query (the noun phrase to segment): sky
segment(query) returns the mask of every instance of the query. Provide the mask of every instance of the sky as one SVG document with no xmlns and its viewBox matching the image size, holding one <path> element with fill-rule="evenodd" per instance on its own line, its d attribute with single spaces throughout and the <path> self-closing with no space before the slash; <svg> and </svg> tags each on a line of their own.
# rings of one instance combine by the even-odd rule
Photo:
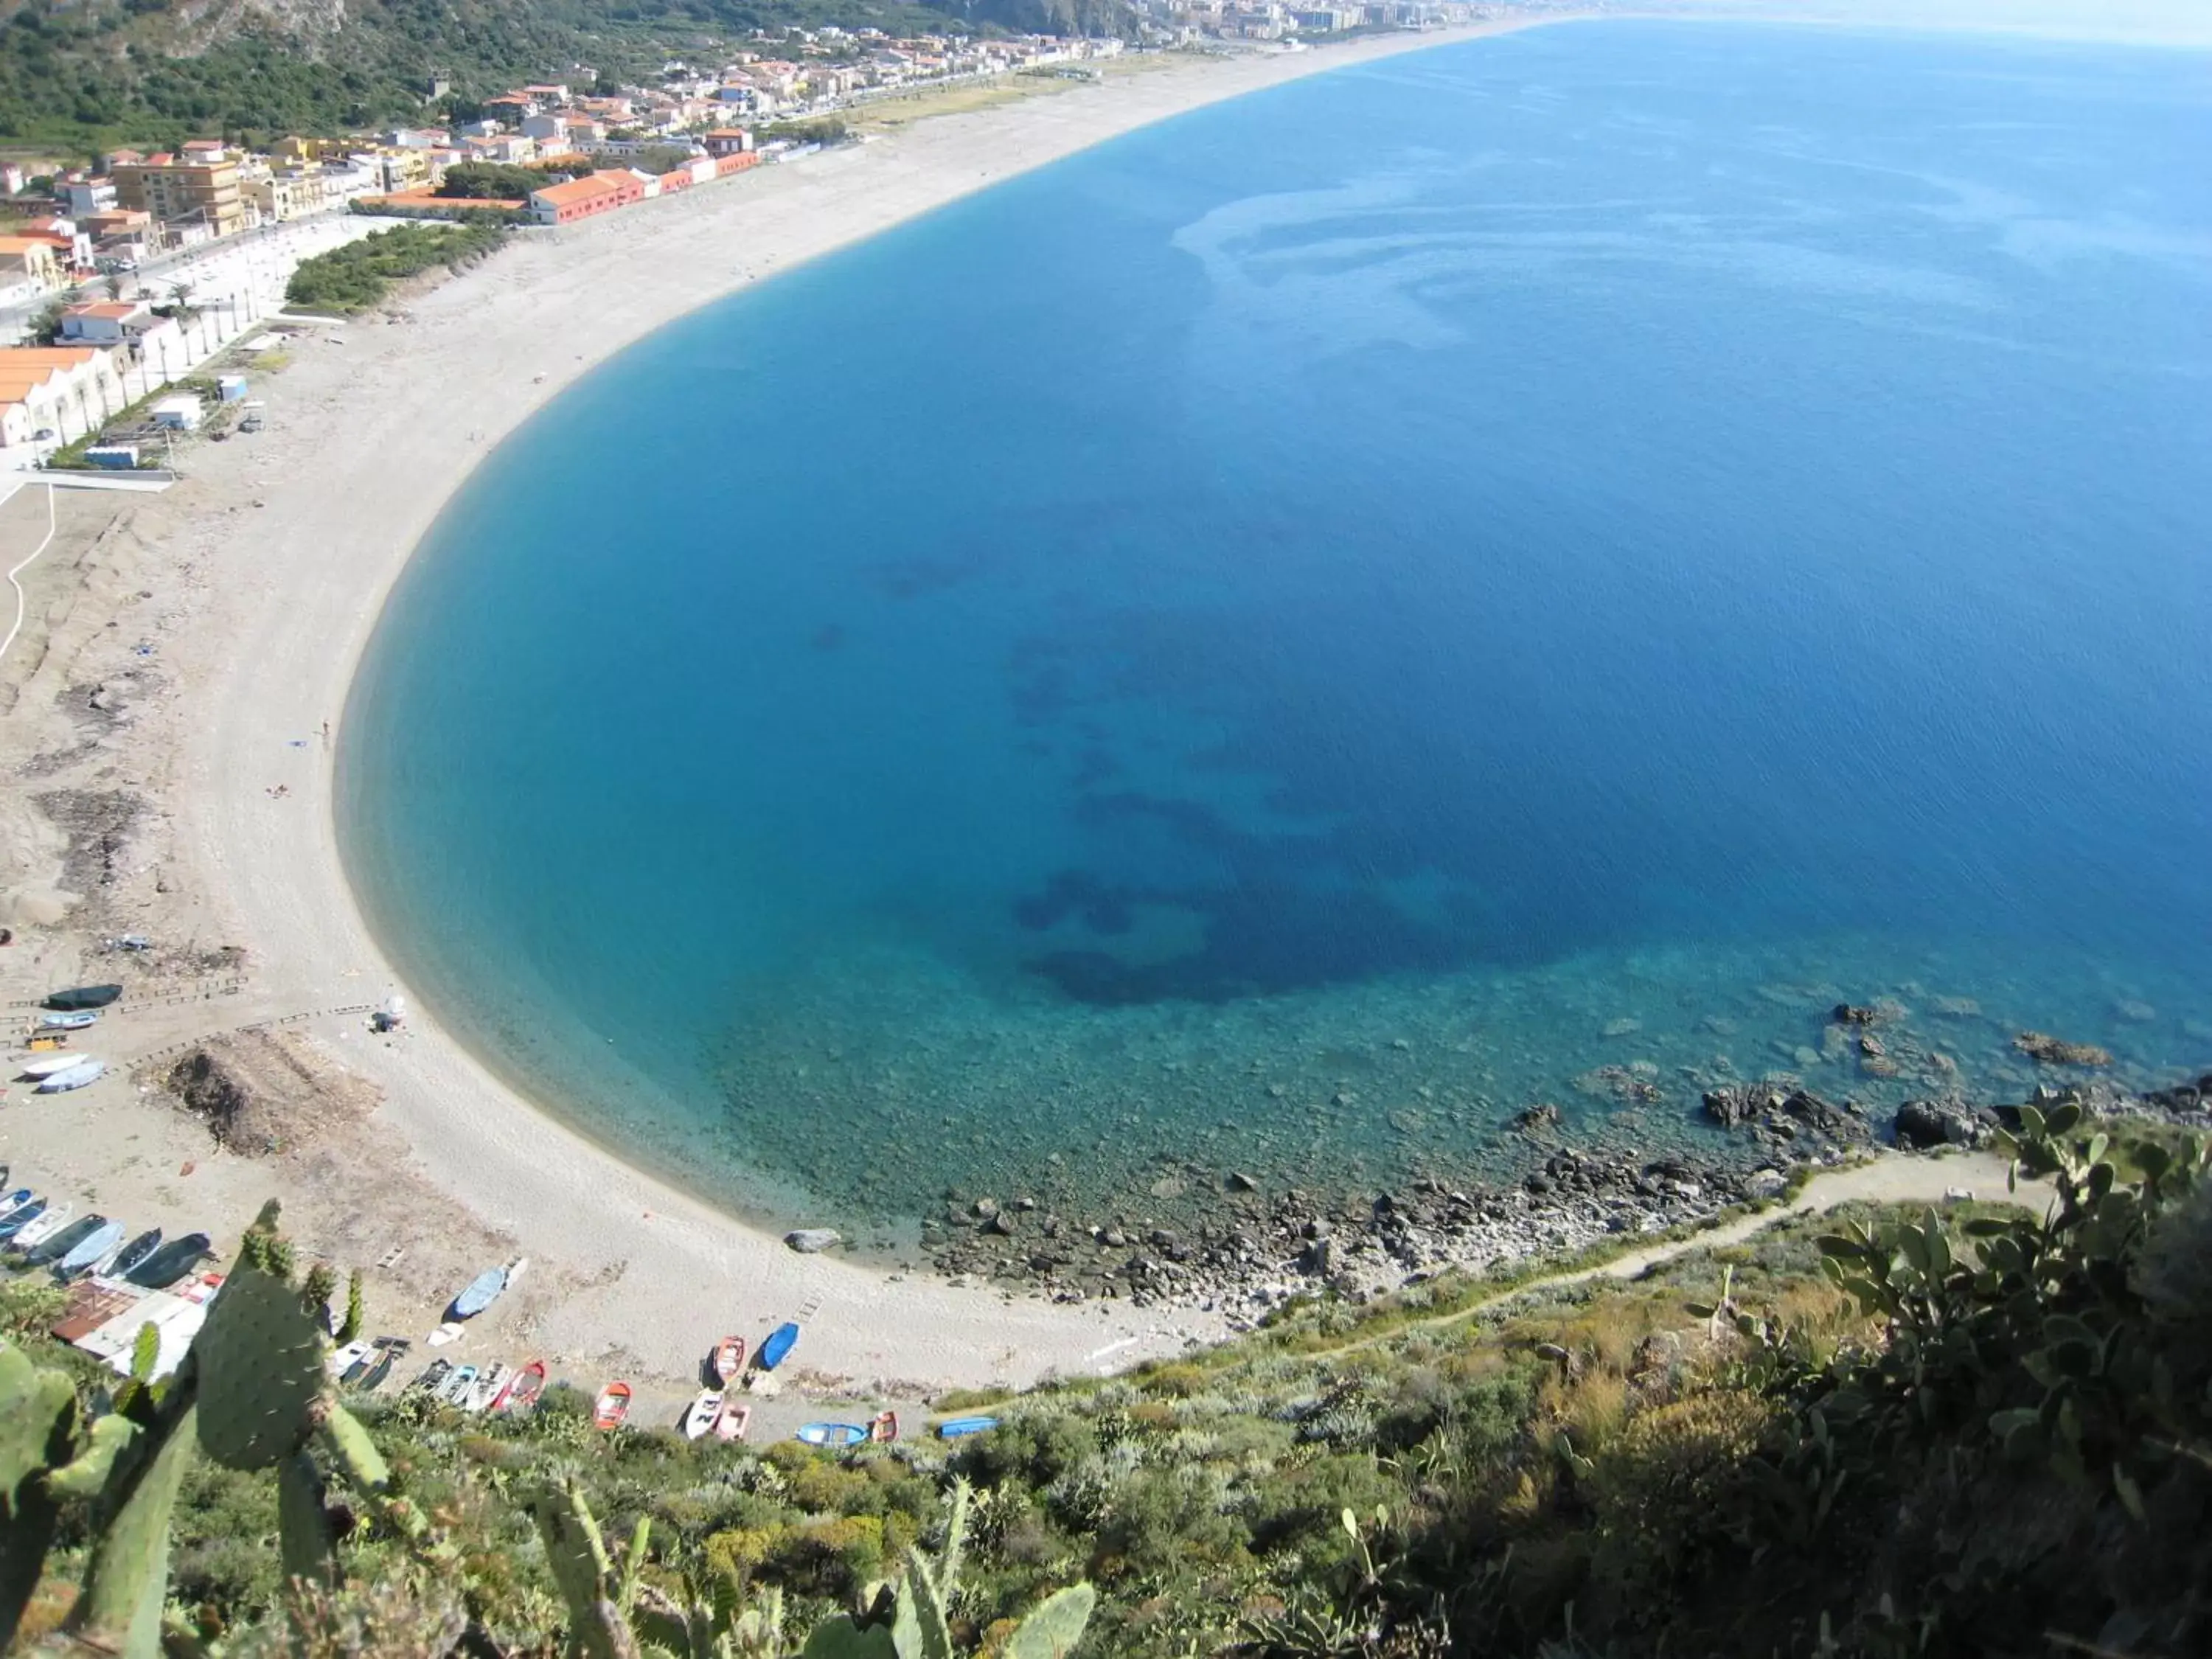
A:
<svg viewBox="0 0 2212 1659">
<path fill-rule="evenodd" d="M 1996 27 L 2108 40 L 2151 40 L 2212 46 L 2212 0 L 1704 0 L 1694 8 L 1939 27 Z"/>
</svg>

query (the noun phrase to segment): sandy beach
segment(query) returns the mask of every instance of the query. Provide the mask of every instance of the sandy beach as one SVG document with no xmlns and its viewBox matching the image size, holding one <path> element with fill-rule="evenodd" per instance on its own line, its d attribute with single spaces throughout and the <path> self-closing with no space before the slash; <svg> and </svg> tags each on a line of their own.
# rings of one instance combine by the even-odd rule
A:
<svg viewBox="0 0 2212 1659">
<path fill-rule="evenodd" d="M 803 1316 L 802 1392 L 872 1400 L 1112 1369 L 1222 1334 L 1227 1310 L 1164 1315 L 1109 1301 L 1072 1305 L 799 1254 L 641 1174 L 562 1127 L 478 1066 L 417 1000 L 402 1036 L 372 1036 L 364 1015 L 400 985 L 365 927 L 338 862 L 331 817 L 331 756 L 354 668 L 393 580 L 450 494 L 501 438 L 589 368 L 692 308 L 963 195 L 1180 112 L 1307 75 L 1520 26 L 1521 21 L 1309 52 L 1199 61 L 940 118 L 557 233 L 533 233 L 482 266 L 356 321 L 302 332 L 281 372 L 256 377 L 270 429 L 190 452 L 185 483 L 161 496 L 61 493 L 55 545 L 26 575 L 25 633 L 0 667 L 0 728 L 15 786 L 0 804 L 5 906 L 16 942 L 0 955 L 0 992 L 17 1015 L 52 986 L 118 977 L 133 992 L 88 1047 L 114 1066 L 103 1081 L 71 1096 L 35 1098 L 18 1082 L 0 1103 L 0 1156 L 24 1182 L 140 1226 L 206 1230 L 225 1248 L 265 1197 L 278 1195 L 307 1249 L 368 1272 L 373 1329 L 420 1339 L 447 1298 L 483 1264 L 526 1255 L 530 1274 L 458 1347 L 475 1364 L 537 1355 L 585 1387 L 617 1374 L 678 1393 L 716 1337 Z M 152 1085 L 200 1042 L 229 1031 L 236 1064 L 293 1106 L 273 1133 L 234 1126 L 228 1146 Z M 46 532 L 46 491 L 32 486 L 0 507 L 0 535 L 28 549 Z M 125 932 L 150 935 L 156 948 L 125 963 L 98 941 Z"/>
</svg>

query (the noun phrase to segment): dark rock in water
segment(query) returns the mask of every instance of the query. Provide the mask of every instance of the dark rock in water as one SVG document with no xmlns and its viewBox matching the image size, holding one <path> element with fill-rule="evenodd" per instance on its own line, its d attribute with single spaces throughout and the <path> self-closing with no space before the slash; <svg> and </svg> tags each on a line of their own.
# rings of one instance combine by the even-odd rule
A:
<svg viewBox="0 0 2212 1659">
<path fill-rule="evenodd" d="M 1000 1212 L 1000 1207 L 996 1200 L 989 1197 L 980 1197 L 975 1200 L 970 1207 L 972 1215 L 979 1220 L 988 1221 L 996 1217 Z"/>
<path fill-rule="evenodd" d="M 1733 1127 L 1749 1122 L 1779 1107 L 1784 1098 L 1779 1091 L 1765 1085 L 1726 1086 L 1703 1093 L 1702 1107 L 1710 1118 L 1724 1127 Z"/>
<path fill-rule="evenodd" d="M 2113 1060 L 2108 1050 L 2094 1045 L 2066 1042 L 2044 1032 L 2027 1031 L 2015 1035 L 2012 1046 L 2039 1064 L 2078 1066 L 2090 1067 L 2109 1066 Z"/>
<path fill-rule="evenodd" d="M 1253 1193 L 1258 1190 L 1258 1183 L 1249 1176 L 1238 1171 L 1231 1171 L 1225 1176 L 1224 1183 L 1226 1189 L 1233 1193 Z"/>
<path fill-rule="evenodd" d="M 1539 1128 L 1555 1127 L 1560 1123 L 1561 1114 L 1558 1105 L 1547 1103 L 1540 1103 L 1528 1108 L 1517 1115 L 1514 1121 L 1515 1127 L 1527 1133 Z"/>
<path fill-rule="evenodd" d="M 1523 1185 L 1529 1193 L 1539 1195 L 1548 1194 L 1553 1189 L 1553 1182 L 1542 1174 L 1532 1174 L 1525 1178 Z"/>
<path fill-rule="evenodd" d="M 1892 1128 L 1898 1146 L 1917 1150 L 1945 1146 L 1978 1146 L 2000 1127 L 1996 1115 L 1957 1100 L 1932 1099 L 1908 1101 L 1897 1109 Z"/>
<path fill-rule="evenodd" d="M 984 1223 L 982 1231 L 1001 1237 L 1011 1237 L 1016 1229 L 1013 1217 L 1009 1213 L 1002 1211 L 994 1213 Z"/>
<path fill-rule="evenodd" d="M 1871 1007 L 1839 1003 L 1832 1010 L 1832 1020 L 1838 1024 L 1864 1026 L 1873 1024 L 1879 1017 L 1878 1011 Z"/>
<path fill-rule="evenodd" d="M 1847 1103 L 1838 1105 L 1802 1089 L 1792 1092 L 1782 1103 L 1780 1111 L 1820 1134 L 1840 1143 L 1864 1142 L 1873 1139 L 1871 1128 L 1855 1108 Z"/>
<path fill-rule="evenodd" d="M 819 1253 L 833 1248 L 841 1242 L 841 1235 L 836 1231 L 829 1229 L 801 1229 L 787 1233 L 784 1241 L 790 1249 L 802 1254 Z"/>
<path fill-rule="evenodd" d="M 1101 1231 L 1097 1237 L 1098 1242 L 1102 1246 L 1111 1249 L 1125 1248 L 1128 1242 L 1127 1234 L 1120 1228 L 1109 1226 Z"/>
</svg>

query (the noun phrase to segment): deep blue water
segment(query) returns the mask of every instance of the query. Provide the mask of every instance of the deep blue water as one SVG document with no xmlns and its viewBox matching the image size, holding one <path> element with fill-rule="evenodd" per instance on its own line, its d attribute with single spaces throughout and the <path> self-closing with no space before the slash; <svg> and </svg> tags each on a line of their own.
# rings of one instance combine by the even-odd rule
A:
<svg viewBox="0 0 2212 1659">
<path fill-rule="evenodd" d="M 2132 1079 L 2212 1056 L 2212 63 L 2201 54 L 1828 30 L 1612 21 L 1548 28 L 1327 75 L 1143 131 L 714 305 L 596 373 L 491 456 L 421 550 L 380 631 L 344 731 L 342 830 L 379 931 L 422 994 L 559 1110 L 709 1191 L 783 1212 L 913 1213 L 944 1188 L 1173 1186 L 1167 1155 L 1346 1181 L 1489 1155 L 1511 1112 L 1548 1097 L 1594 1121 L 1638 1093 L 1638 1134 L 1686 1134 L 1701 1085 L 1773 1071 L 1875 1103 L 1959 1085 L 2014 1097 L 2033 1079 L 2008 1042 L 2025 1025 L 2109 1043 Z M 1822 1032 L 1829 1003 L 1898 1000 L 1897 1076 L 1870 1073 Z"/>
</svg>

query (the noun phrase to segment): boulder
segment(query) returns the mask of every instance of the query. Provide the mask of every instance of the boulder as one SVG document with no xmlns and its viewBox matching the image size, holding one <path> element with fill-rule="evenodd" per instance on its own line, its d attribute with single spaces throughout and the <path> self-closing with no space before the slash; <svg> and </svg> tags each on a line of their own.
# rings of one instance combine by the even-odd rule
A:
<svg viewBox="0 0 2212 1659">
<path fill-rule="evenodd" d="M 1530 1106 L 1518 1114 L 1514 1120 L 1515 1127 L 1524 1132 L 1558 1127 L 1560 1121 L 1560 1110 L 1555 1103 L 1540 1103 Z"/>
<path fill-rule="evenodd" d="M 1964 1102 L 1950 1099 L 1910 1100 L 1899 1107 L 1893 1121 L 1893 1136 L 1898 1146 L 1917 1151 L 1942 1146 L 1977 1146 L 1998 1127 L 1995 1114 L 1986 1114 Z"/>
<path fill-rule="evenodd" d="M 1873 1007 L 1839 1003 L 1832 1011 L 1832 1021 L 1840 1024 L 1864 1026 L 1873 1024 L 1879 1017 L 1878 1012 Z"/>
<path fill-rule="evenodd" d="M 1759 1201 L 1778 1200 L 1784 1195 L 1788 1188 L 1788 1179 L 1782 1171 L 1772 1170 L 1755 1170 L 1744 1180 L 1741 1189 L 1746 1199 Z"/>
<path fill-rule="evenodd" d="M 1750 1122 L 1782 1104 L 1783 1096 L 1769 1086 L 1758 1085 L 1725 1086 L 1704 1092 L 1701 1102 L 1706 1115 L 1723 1127 L 1732 1127 Z"/>
<path fill-rule="evenodd" d="M 802 1229 L 791 1231 L 785 1236 L 784 1241 L 787 1247 L 800 1254 L 813 1254 L 829 1250 L 842 1242 L 841 1233 L 830 1229 Z"/>
</svg>

